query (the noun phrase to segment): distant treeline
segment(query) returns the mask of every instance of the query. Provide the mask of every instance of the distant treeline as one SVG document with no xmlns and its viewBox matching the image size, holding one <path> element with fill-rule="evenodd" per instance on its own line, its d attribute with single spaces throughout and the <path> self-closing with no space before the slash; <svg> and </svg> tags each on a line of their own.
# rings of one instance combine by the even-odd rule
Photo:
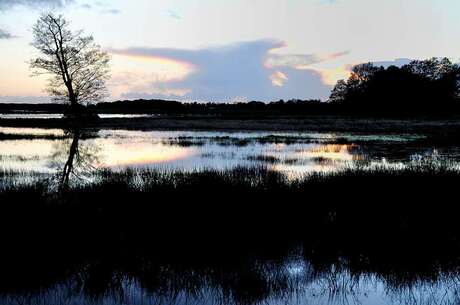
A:
<svg viewBox="0 0 460 305">
<path fill-rule="evenodd" d="M 259 101 L 252 101 L 245 103 L 199 103 L 195 102 L 187 103 L 183 103 L 175 101 L 155 100 L 136 100 L 134 101 L 119 101 L 111 103 L 101 103 L 92 106 L 96 111 L 101 112 L 123 113 L 128 112 L 134 113 L 138 112 L 143 113 L 178 113 L 201 114 L 217 114 L 260 113 L 288 113 L 292 114 L 297 113 L 317 113 L 323 111 L 327 105 L 319 100 L 292 100 L 286 101 L 282 100 L 274 102 L 266 103 Z"/>
<path fill-rule="evenodd" d="M 348 80 L 341 80 L 337 83 L 330 96 L 329 103 L 343 107 L 353 113 L 369 113 L 386 115 L 397 114 L 409 115 L 414 114 L 444 114 L 460 111 L 460 65 L 454 64 L 447 58 L 433 58 L 426 60 L 415 60 L 401 67 L 391 66 L 387 68 L 375 66 L 371 63 L 358 65 L 354 67 Z"/>
<path fill-rule="evenodd" d="M 36 104 L 24 103 L 0 103 L 0 113 L 23 112 L 32 112 L 55 113 L 62 113 L 68 106 L 63 104 L 47 103 Z"/>
<path fill-rule="evenodd" d="M 130 100 L 110 102 L 104 102 L 88 106 L 88 108 L 98 113 L 155 114 L 224 114 L 228 115 L 233 114 L 260 114 L 264 113 L 271 114 L 309 114 L 328 113 L 332 111 L 336 111 L 339 107 L 319 100 L 292 100 L 286 101 L 282 100 L 274 102 L 266 103 L 258 101 L 253 101 L 245 103 L 213 103 L 183 102 L 163 100 L 148 100 L 141 99 L 137 100 Z M 25 111 L 56 113 L 61 113 L 66 109 L 67 105 L 57 104 L 0 104 L 0 112 L 6 113 L 11 112 Z"/>
<path fill-rule="evenodd" d="M 391 116 L 403 116 L 460 114 L 460 65 L 454 64 L 447 58 L 433 58 L 428 60 L 414 61 L 401 67 L 391 66 L 386 68 L 375 66 L 371 63 L 358 65 L 353 68 L 348 80 L 340 80 L 334 88 L 328 101 L 295 99 L 286 101 L 282 100 L 268 103 L 253 101 L 246 103 L 210 103 L 184 102 L 161 100 L 130 100 L 111 102 L 104 102 L 87 106 L 97 113 L 123 113 L 134 114 L 138 113 L 167 114 L 205 114 L 228 115 L 266 114 L 313 115 L 317 114 Z M 57 104 L 0 104 L 0 112 L 37 111 L 52 113 L 62 113 L 66 106 Z"/>
<path fill-rule="evenodd" d="M 353 115 L 392 116 L 443 115 L 460 114 L 460 103 L 455 100 L 448 102 L 437 99 L 433 100 L 433 107 L 429 107 L 421 101 L 422 109 L 415 105 L 411 106 L 399 106 L 395 108 L 378 104 L 370 105 L 363 105 L 358 101 L 349 100 L 324 102 L 317 100 L 297 100 L 279 101 L 267 103 L 256 101 L 245 103 L 185 103 L 176 101 L 158 100 L 141 100 L 106 102 L 88 106 L 88 108 L 100 114 L 104 113 L 141 114 L 158 114 L 225 115 L 329 115 Z M 68 106 L 61 104 L 0 104 L 0 113 L 36 112 L 49 113 L 63 113 Z M 387 103 L 394 105 L 393 101 Z"/>
</svg>

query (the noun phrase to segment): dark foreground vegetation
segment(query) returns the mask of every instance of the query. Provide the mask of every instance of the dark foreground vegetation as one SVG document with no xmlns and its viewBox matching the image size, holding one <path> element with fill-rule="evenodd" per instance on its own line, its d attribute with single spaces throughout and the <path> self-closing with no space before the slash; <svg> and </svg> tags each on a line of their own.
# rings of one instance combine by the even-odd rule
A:
<svg viewBox="0 0 460 305">
<path fill-rule="evenodd" d="M 3 202 L 14 201 L 14 196 L 37 196 L 24 201 L 25 203 L 42 202 L 52 204 L 79 205 L 88 203 L 98 205 L 98 202 L 123 203 L 120 196 L 140 196 L 135 202 L 156 205 L 155 199 L 164 196 L 173 202 L 182 203 L 183 194 L 191 194 L 191 198 L 201 200 L 204 204 L 219 200 L 219 196 L 233 196 L 242 200 L 258 198 L 262 199 L 276 195 L 306 200 L 315 195 L 320 195 L 327 190 L 335 190 L 334 194 L 330 196 L 343 198 L 347 195 L 353 195 L 353 199 L 358 203 L 366 203 L 374 198 L 365 196 L 368 191 L 377 191 L 384 197 L 398 198 L 424 196 L 424 192 L 441 197 L 451 195 L 455 190 L 454 186 L 460 179 L 460 173 L 457 163 L 442 159 L 422 159 L 407 164 L 403 167 L 378 165 L 369 167 L 361 163 L 330 173 L 314 173 L 301 177 L 289 177 L 284 173 L 261 166 L 251 167 L 241 167 L 225 170 L 211 169 L 207 170 L 185 171 L 128 169 L 123 171 L 99 170 L 81 176 L 73 172 L 67 175 L 65 192 L 56 193 L 62 181 L 60 174 L 47 179 L 45 174 L 33 174 L 10 171 L 0 171 L 0 195 Z M 383 188 L 394 190 L 391 194 L 378 191 Z M 30 184 L 26 181 L 37 181 Z M 397 190 L 402 192 L 396 196 Z"/>
<path fill-rule="evenodd" d="M 3 172 L 0 177 L 3 184 L 0 199 L 2 252 L 0 262 L 0 295 L 32 295 L 64 283 L 68 294 L 83 294 L 93 300 L 109 295 L 122 299 L 127 292 L 125 281 L 134 281 L 149 292 L 150 297 L 163 297 L 170 302 L 184 292 L 203 302 L 211 296 L 203 294 L 203 289 L 213 289 L 221 304 L 257 304 L 273 298 L 287 297 L 305 284 L 323 278 L 325 293 L 342 295 L 353 294 L 360 279 L 375 276 L 386 284 L 386 289 L 396 292 L 439 281 L 453 281 L 460 276 L 460 239 L 457 207 L 455 200 L 460 179 L 460 173 L 446 166 L 429 163 L 398 170 L 380 168 L 370 171 L 363 169 L 351 169 L 331 175 L 317 175 L 291 182 L 279 173 L 262 168 L 239 168 L 227 171 L 208 171 L 191 173 L 150 171 L 98 172 L 91 183 L 74 185 L 57 194 L 49 180 L 22 185 L 9 182 L 19 173 Z M 285 274 L 285 265 L 294 255 L 311 268 L 308 274 L 294 281 Z"/>
</svg>

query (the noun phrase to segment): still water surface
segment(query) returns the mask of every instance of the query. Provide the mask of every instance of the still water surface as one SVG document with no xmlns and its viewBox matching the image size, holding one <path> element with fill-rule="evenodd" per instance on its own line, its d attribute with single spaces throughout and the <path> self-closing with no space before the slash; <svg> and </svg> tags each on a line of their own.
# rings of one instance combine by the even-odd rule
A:
<svg viewBox="0 0 460 305">
<path fill-rule="evenodd" d="M 27 113 L 17 112 L 15 113 L 0 113 L 0 119 L 62 119 L 63 115 L 54 113 Z M 152 117 L 156 115 L 142 114 L 99 114 L 99 117 L 103 119 L 118 118 L 139 118 Z"/>
<path fill-rule="evenodd" d="M 78 138 L 80 152 L 84 152 L 92 168 L 108 168 L 116 170 L 130 168 L 151 168 L 169 170 L 225 169 L 241 166 L 264 165 L 290 175 L 297 176 L 314 172 L 328 172 L 359 163 L 400 166 L 415 159 L 427 156 L 446 157 L 455 160 L 460 160 L 460 147 L 434 147 L 423 142 L 425 136 L 404 134 L 394 135 L 385 135 L 322 133 L 235 132 L 161 131 L 100 130 L 80 133 Z M 60 163 L 64 162 L 73 138 L 72 134 L 58 129 L 4 128 L 0 127 L 0 169 L 25 172 L 52 173 Z"/>
<path fill-rule="evenodd" d="M 253 270 L 234 270 L 235 273 L 221 274 L 219 270 L 208 269 L 209 274 L 203 274 L 199 270 L 195 275 L 192 270 L 176 274 L 172 266 L 164 265 L 162 270 L 143 274 L 141 281 L 128 274 L 113 273 L 110 282 L 101 284 L 106 290 L 99 291 L 87 286 L 96 284 L 84 276 L 84 272 L 50 288 L 28 293 L 14 293 L 0 295 L 0 302 L 5 305 L 32 304 L 45 304 L 49 305 L 66 304 L 88 304 L 115 305 L 128 304 L 137 305 L 148 304 L 195 305 L 204 304 L 209 305 L 226 304 L 257 305 L 261 304 L 270 305 L 392 305 L 457 305 L 460 301 L 460 277 L 452 275 L 440 278 L 436 281 L 421 281 L 409 283 L 389 283 L 388 279 L 375 274 L 353 274 L 347 271 L 335 270 L 333 266 L 326 272 L 319 272 L 306 261 L 293 259 L 279 264 L 269 261 L 263 271 L 255 264 Z M 167 272 L 172 273 L 159 278 L 155 278 Z M 156 281 L 149 281 L 149 276 Z"/>
</svg>

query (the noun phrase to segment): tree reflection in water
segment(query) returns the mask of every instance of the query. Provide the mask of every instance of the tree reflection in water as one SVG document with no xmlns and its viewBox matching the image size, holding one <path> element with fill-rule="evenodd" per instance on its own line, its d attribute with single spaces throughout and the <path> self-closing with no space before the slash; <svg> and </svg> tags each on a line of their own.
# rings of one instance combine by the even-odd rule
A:
<svg viewBox="0 0 460 305">
<path fill-rule="evenodd" d="M 81 142 L 82 139 L 89 139 L 97 137 L 97 131 L 91 130 L 83 130 L 79 128 L 73 128 L 64 131 L 68 138 L 55 144 L 51 157 L 51 166 L 56 169 L 56 173 L 52 181 L 52 185 L 54 189 L 62 192 L 68 191 L 74 179 L 76 183 L 84 183 L 91 179 L 91 174 L 100 163 L 100 154 L 101 148 L 93 141 L 89 141 Z"/>
</svg>

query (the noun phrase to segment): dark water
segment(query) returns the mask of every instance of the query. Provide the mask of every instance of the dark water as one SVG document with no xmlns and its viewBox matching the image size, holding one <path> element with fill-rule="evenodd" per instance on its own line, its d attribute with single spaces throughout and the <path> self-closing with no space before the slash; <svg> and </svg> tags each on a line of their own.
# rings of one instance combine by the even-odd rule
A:
<svg viewBox="0 0 460 305">
<path fill-rule="evenodd" d="M 345 258 L 333 264 L 325 266 L 318 266 L 318 262 L 312 262 L 300 255 L 293 254 L 280 261 L 272 260 L 253 260 L 243 261 L 239 256 L 233 261 L 229 258 L 217 262 L 215 257 L 209 259 L 209 267 L 203 261 L 193 262 L 185 261 L 178 264 L 149 260 L 143 261 L 135 257 L 123 263 L 123 269 L 116 269 L 116 262 L 94 263 L 80 266 L 72 275 L 56 283 L 10 292 L 4 291 L 0 297 L 1 304 L 329 304 L 334 305 L 349 304 L 377 305 L 382 304 L 409 304 L 418 305 L 459 304 L 460 275 L 454 270 L 444 273 L 436 273 L 434 266 L 430 266 L 434 274 L 421 274 L 419 278 L 408 266 L 399 266 L 400 270 L 392 272 L 359 272 L 346 265 Z M 44 269 L 42 274 L 35 275 L 44 279 L 49 276 Z M 24 279 L 24 283 L 28 283 L 29 279 Z"/>
<path fill-rule="evenodd" d="M 283 293 L 250 304 L 367 304 L 371 305 L 392 304 L 458 304 L 458 279 L 447 279 L 444 283 L 428 284 L 419 283 L 416 287 L 399 288 L 397 289 L 385 287 L 384 283 L 373 277 L 354 278 L 346 273 L 340 273 L 321 278 L 314 277 L 309 278 L 308 270 L 302 273 L 288 269 L 287 272 L 294 282 L 302 282 L 296 287 L 291 287 L 295 292 Z M 152 293 L 145 289 L 138 283 L 129 279 L 124 279 L 116 291 L 105 296 L 92 297 L 78 292 L 83 289 L 73 282 L 63 283 L 39 294 L 21 295 L 11 295 L 0 298 L 2 304 L 150 304 L 233 304 L 233 300 L 228 299 L 224 292 L 217 289 L 204 288 L 190 293 L 186 291 L 179 291 L 164 295 Z M 298 278 L 305 275 L 307 278 Z"/>
<path fill-rule="evenodd" d="M 456 212 L 443 211 L 439 215 L 430 210 L 421 216 L 398 208 L 385 214 L 346 208 L 345 217 L 335 210 L 301 215 L 299 211 L 285 211 L 269 225 L 272 231 L 263 238 L 258 235 L 248 237 L 249 231 L 241 228 L 238 219 L 231 220 L 224 230 L 236 230 L 229 241 L 226 236 L 210 237 L 216 226 L 208 226 L 179 210 L 170 218 L 160 213 L 123 221 L 97 211 L 93 226 L 84 213 L 69 216 L 58 207 L 35 217 L 34 211 L 27 211 L 26 220 L 1 222 L 2 253 L 0 263 L 0 304 L 289 304 L 360 304 L 367 305 L 390 304 L 419 305 L 460 304 L 460 237 Z M 458 167 L 460 148 L 453 143 L 431 143 L 426 135 L 400 134 L 383 135 L 326 133 L 220 132 L 136 131 L 106 130 L 78 132 L 40 129 L 0 128 L 0 163 L 3 171 L 21 172 L 19 179 L 27 180 L 28 174 L 44 179 L 60 170 L 77 150 L 75 167 L 85 168 L 90 174 L 77 176 L 76 181 L 91 180 L 91 171 L 103 168 L 121 170 L 129 168 L 151 168 L 188 171 L 215 168 L 221 169 L 242 166 L 263 165 L 282 172 L 293 178 L 315 172 L 329 172 L 352 166 L 387 166 L 401 168 L 414 162 L 449 159 L 451 167 Z M 250 222 L 259 228 L 265 223 L 261 217 Z M 73 220 L 73 224 L 60 223 L 62 214 Z M 292 232 L 286 229 L 291 222 L 297 224 Z M 172 228 L 181 228 L 182 233 L 172 234 Z M 177 219 L 178 215 L 188 218 L 187 222 Z M 137 222 L 144 222 L 139 230 L 135 229 Z M 1 179 L 15 179 L 16 175 L 6 176 Z M 350 196 L 343 194 L 344 205 Z M 200 224 L 206 229 L 194 230 Z M 246 212 L 244 205 L 240 215 Z"/>
</svg>

